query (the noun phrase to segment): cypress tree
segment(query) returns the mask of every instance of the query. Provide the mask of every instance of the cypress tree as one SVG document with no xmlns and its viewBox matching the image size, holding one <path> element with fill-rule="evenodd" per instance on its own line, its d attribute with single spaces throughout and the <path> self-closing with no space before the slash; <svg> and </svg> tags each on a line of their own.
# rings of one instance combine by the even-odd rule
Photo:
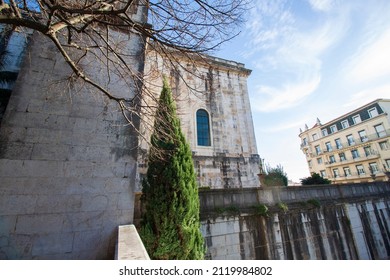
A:
<svg viewBox="0 0 390 280">
<path fill-rule="evenodd" d="M 171 90 L 166 79 L 164 77 L 163 88 L 159 100 L 149 152 L 148 169 L 146 176 L 142 184 L 143 189 L 142 200 L 145 211 L 142 219 L 140 235 L 151 258 L 162 260 L 166 259 L 189 260 L 204 259 L 204 241 L 200 231 L 198 191 L 193 163 L 191 150 L 180 128 L 180 122 L 176 113 L 176 107 L 172 97 Z"/>
</svg>

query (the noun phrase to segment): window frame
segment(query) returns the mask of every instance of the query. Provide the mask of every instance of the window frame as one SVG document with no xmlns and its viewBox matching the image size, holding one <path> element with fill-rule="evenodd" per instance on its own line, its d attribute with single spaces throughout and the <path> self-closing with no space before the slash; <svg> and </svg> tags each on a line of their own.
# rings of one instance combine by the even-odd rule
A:
<svg viewBox="0 0 390 280">
<path fill-rule="evenodd" d="M 332 146 L 330 141 L 329 141 L 325 143 L 326 149 L 329 153 L 330 152 L 333 150 L 332 147 Z"/>
<path fill-rule="evenodd" d="M 322 154 L 322 153 L 320 145 L 317 145 L 314 147 L 316 151 L 317 156 L 318 155 Z"/>
<path fill-rule="evenodd" d="M 386 136 L 386 131 L 384 126 L 383 123 L 379 123 L 381 124 L 374 125 L 374 127 L 376 134 L 378 138 L 381 138 Z M 377 127 L 381 127 L 383 129 L 379 131 L 378 131 Z"/>
<path fill-rule="evenodd" d="M 359 131 L 358 130 L 358 134 L 361 142 L 363 143 L 368 141 L 368 138 L 365 130 L 364 129 Z"/>
<path fill-rule="evenodd" d="M 343 167 L 343 169 L 345 177 L 350 177 L 352 174 L 349 166 L 345 166 L 347 167 Z"/>
<path fill-rule="evenodd" d="M 338 149 L 342 149 L 342 143 L 340 138 L 337 138 L 333 141 L 335 141 L 336 147 Z"/>
<path fill-rule="evenodd" d="M 352 158 L 355 159 L 360 158 L 360 153 L 359 155 L 358 149 L 353 149 L 352 151 L 351 149 Z"/>
<path fill-rule="evenodd" d="M 378 164 L 375 162 L 370 162 L 369 165 L 369 169 L 371 174 L 375 174 L 379 173 L 379 171 Z"/>
<path fill-rule="evenodd" d="M 389 145 L 387 140 L 385 141 L 378 142 L 378 144 L 381 150 L 387 150 L 389 149 Z"/>
<path fill-rule="evenodd" d="M 374 108 L 371 108 L 367 110 L 370 118 L 373 118 L 379 115 L 378 111 L 376 107 L 372 107 Z M 375 112 L 373 115 L 372 112 Z"/>
<path fill-rule="evenodd" d="M 360 114 L 358 114 L 353 116 L 352 117 L 353 123 L 356 124 L 361 123 L 362 122 Z M 356 121 L 357 120 L 359 121 Z"/>
<path fill-rule="evenodd" d="M 364 168 L 364 166 L 360 164 L 358 165 L 356 165 L 357 174 L 360 175 L 365 175 L 366 174 Z M 361 169 L 358 168 L 361 167 Z"/>
<path fill-rule="evenodd" d="M 343 129 L 345 129 L 349 127 L 349 123 L 348 120 L 343 120 L 342 122 L 341 120 L 341 125 Z"/>
<path fill-rule="evenodd" d="M 196 111 L 196 128 L 197 146 L 202 147 L 208 147 L 212 146 L 211 139 L 211 130 L 210 119 L 210 115 L 206 109 L 201 108 Z M 200 122 L 201 119 L 206 119 L 207 121 Z M 204 114 L 201 116 L 198 114 L 200 113 Z M 200 125 L 204 125 L 201 128 Z"/>
<path fill-rule="evenodd" d="M 354 138 L 352 134 L 348 134 L 350 135 L 346 135 L 348 145 L 351 146 L 355 145 L 356 143 Z"/>
</svg>

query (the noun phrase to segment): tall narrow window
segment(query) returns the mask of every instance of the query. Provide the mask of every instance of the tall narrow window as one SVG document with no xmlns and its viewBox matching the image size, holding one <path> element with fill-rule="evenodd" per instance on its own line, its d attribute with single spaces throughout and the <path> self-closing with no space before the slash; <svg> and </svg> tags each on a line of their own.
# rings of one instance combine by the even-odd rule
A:
<svg viewBox="0 0 390 280">
<path fill-rule="evenodd" d="M 336 140 L 335 138 L 335 141 L 337 149 L 341 149 L 342 147 L 341 141 L 338 137 Z"/>
<path fill-rule="evenodd" d="M 376 132 L 378 137 L 380 137 L 378 138 L 382 137 L 386 136 L 386 132 L 383 125 L 381 124 L 374 126 Z"/>
<path fill-rule="evenodd" d="M 208 114 L 205 110 L 199 109 L 196 114 L 197 126 L 197 142 L 199 146 L 211 146 L 210 133 L 209 116 Z"/>
</svg>

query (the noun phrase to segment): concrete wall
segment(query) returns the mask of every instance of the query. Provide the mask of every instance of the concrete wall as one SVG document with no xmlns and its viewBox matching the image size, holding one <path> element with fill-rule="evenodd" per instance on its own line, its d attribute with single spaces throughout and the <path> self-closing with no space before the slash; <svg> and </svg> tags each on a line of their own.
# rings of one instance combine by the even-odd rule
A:
<svg viewBox="0 0 390 280">
<path fill-rule="evenodd" d="M 200 191 L 202 230 L 208 247 L 207 258 L 212 259 L 359 259 L 390 259 L 390 184 L 386 182 L 368 184 L 316 186 L 304 187 L 232 190 L 216 191 Z M 259 210 L 259 205 L 265 205 L 269 208 L 266 215 Z M 289 210 L 283 209 L 277 203 L 283 203 Z"/>
<path fill-rule="evenodd" d="M 71 71 L 52 44 L 39 34 L 34 34 L 27 50 L 25 58 L 1 124 L 0 139 L 0 259 L 114 259 L 118 225 L 133 223 L 133 219 L 137 137 L 125 122 L 118 108 L 117 104 L 106 99 L 94 89 L 78 85 L 71 85 L 66 82 Z M 134 58 L 129 63 L 133 66 L 135 71 L 143 71 L 143 39 L 129 34 L 118 33 L 126 43 Z M 102 79 L 92 59 L 89 65 L 84 66 L 95 72 L 95 78 Z M 115 90 L 121 83 L 114 79 L 108 87 Z M 134 92 L 122 90 L 122 94 L 129 97 L 133 96 Z"/>
</svg>

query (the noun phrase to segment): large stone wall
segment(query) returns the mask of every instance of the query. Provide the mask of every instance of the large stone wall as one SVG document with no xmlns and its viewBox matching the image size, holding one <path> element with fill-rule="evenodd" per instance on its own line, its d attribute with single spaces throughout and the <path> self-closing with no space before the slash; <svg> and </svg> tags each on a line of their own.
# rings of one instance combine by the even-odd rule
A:
<svg viewBox="0 0 390 280">
<path fill-rule="evenodd" d="M 272 188 L 216 191 L 200 191 L 202 230 L 208 247 L 207 258 L 212 259 L 269 259 L 273 260 L 302 259 L 390 259 L 390 185 L 387 181 L 367 184 Z M 264 213 L 264 205 L 268 207 L 268 212 Z"/>
<path fill-rule="evenodd" d="M 104 98 L 97 91 L 86 86 L 79 86 L 67 83 L 67 79 L 71 71 L 52 43 L 39 34 L 33 34 L 18 77 L 1 124 L 0 137 L 0 259 L 114 259 L 118 225 L 133 223 L 134 193 L 136 173 L 136 158 L 137 136 L 126 123 L 116 103 Z M 133 59 L 129 64 L 137 71 L 143 71 L 144 40 L 138 36 L 117 32 L 120 39 L 127 43 L 126 47 L 133 51 Z M 101 79 L 92 59 L 90 64 L 85 66 L 95 70 L 96 79 Z M 122 85 L 116 79 L 106 85 L 112 89 Z M 122 96 L 131 97 L 136 93 L 122 90 Z"/>
<path fill-rule="evenodd" d="M 192 59 L 178 55 L 167 58 L 159 57 L 153 50 L 149 50 L 146 57 L 145 70 L 146 90 L 150 97 L 145 99 L 150 104 L 158 97 L 161 91 L 163 74 L 168 77 L 177 106 L 177 112 L 181 122 L 181 126 L 191 148 L 198 181 L 200 187 L 208 187 L 213 189 L 258 187 L 260 184 L 258 176 L 259 172 L 259 157 L 257 150 L 250 104 L 247 86 L 247 79 L 251 71 L 245 68 L 243 64 L 218 58 L 206 56 L 202 59 L 197 58 Z M 208 113 L 210 120 L 210 134 L 211 142 L 209 146 L 202 146 L 197 144 L 197 132 L 196 113 L 200 108 Z M 140 174 L 146 173 L 147 160 L 145 155 L 148 148 L 147 141 L 144 141 L 141 146 L 145 152 L 139 159 Z M 145 130 L 145 136 L 146 140 L 150 137 L 150 130 Z M 152 118 L 149 123 L 153 122 Z"/>
</svg>

